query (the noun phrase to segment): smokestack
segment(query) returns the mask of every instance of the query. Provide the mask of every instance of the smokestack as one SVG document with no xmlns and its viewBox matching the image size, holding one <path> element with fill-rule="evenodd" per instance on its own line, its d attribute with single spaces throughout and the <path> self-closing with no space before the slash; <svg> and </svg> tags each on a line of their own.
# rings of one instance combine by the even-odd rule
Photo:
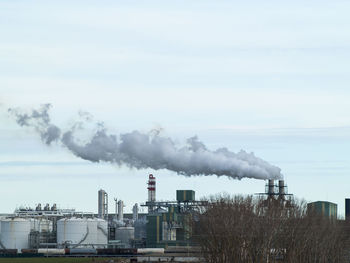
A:
<svg viewBox="0 0 350 263">
<path fill-rule="evenodd" d="M 275 193 L 274 189 L 275 185 L 274 186 L 274 181 L 273 179 L 269 179 L 268 182 L 268 194 L 269 196 L 273 196 Z"/>
<path fill-rule="evenodd" d="M 118 199 L 116 198 L 114 198 L 115 204 L 115 217 L 114 217 L 116 221 L 118 218 Z"/>
<path fill-rule="evenodd" d="M 139 210 L 137 202 L 133 207 L 133 219 L 134 221 L 138 220 L 138 208 Z"/>
<path fill-rule="evenodd" d="M 118 221 L 122 222 L 123 220 L 123 209 L 124 205 L 122 200 L 119 200 L 118 203 Z"/>
<path fill-rule="evenodd" d="M 284 199 L 286 193 L 285 188 L 284 180 L 279 180 L 279 198 Z"/>
<path fill-rule="evenodd" d="M 152 175 L 154 174 L 149 174 L 148 189 L 147 187 L 148 191 L 148 201 L 151 202 L 155 202 L 156 200 L 156 178 Z"/>
<path fill-rule="evenodd" d="M 108 196 L 106 192 L 104 190 L 100 189 L 98 192 L 98 217 L 100 218 L 107 219 L 108 215 Z"/>
<path fill-rule="evenodd" d="M 148 187 L 147 186 L 148 192 L 148 202 L 152 203 L 156 201 L 156 178 L 152 175 L 154 174 L 149 174 Z M 150 204 L 149 206 L 148 204 L 148 211 L 149 213 L 153 212 L 154 208 L 154 205 Z"/>
</svg>

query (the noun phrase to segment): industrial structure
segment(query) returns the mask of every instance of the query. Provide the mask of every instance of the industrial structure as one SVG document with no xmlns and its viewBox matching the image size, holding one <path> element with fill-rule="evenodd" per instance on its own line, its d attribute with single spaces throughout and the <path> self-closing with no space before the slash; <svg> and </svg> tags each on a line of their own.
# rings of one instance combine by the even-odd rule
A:
<svg viewBox="0 0 350 263">
<path fill-rule="evenodd" d="M 14 214 L 8 215 L 0 219 L 0 250 L 17 250 L 18 252 L 36 249 L 50 249 L 56 252 L 60 249 L 70 249 L 74 251 L 78 249 L 92 249 L 143 248 L 147 247 L 156 248 L 165 248 L 169 246 L 191 246 L 191 237 L 192 231 L 191 224 L 193 211 L 205 203 L 195 200 L 195 192 L 191 190 L 176 190 L 176 200 L 166 201 L 156 201 L 156 178 L 150 173 L 147 184 L 148 197 L 146 202 L 140 206 L 147 208 L 148 214 L 140 213 L 139 203 L 132 206 L 132 214 L 124 214 L 124 204 L 123 200 L 115 198 L 115 214 L 108 212 L 108 195 L 105 190 L 99 189 L 97 198 L 98 210 L 97 214 L 86 212 L 78 212 L 73 209 L 58 209 L 56 204 L 36 205 L 35 209 L 27 208 L 17 209 Z"/>
<path fill-rule="evenodd" d="M 346 220 L 350 220 L 350 198 L 346 198 L 345 201 L 345 218 Z"/>
<path fill-rule="evenodd" d="M 272 204 L 276 205 L 280 205 L 286 208 L 287 208 L 291 207 L 293 195 L 292 194 L 288 194 L 288 189 L 284 181 L 285 180 L 278 180 L 276 184 L 276 180 L 271 179 L 270 178 L 265 186 L 265 192 L 263 193 L 257 193 L 258 196 L 265 199 L 264 202 L 266 206 L 268 206 Z"/>
<path fill-rule="evenodd" d="M 337 219 L 337 204 L 326 201 L 315 201 L 317 202 L 312 202 L 307 204 L 307 209 L 309 213 L 315 213 L 322 216 L 332 219 Z"/>
<path fill-rule="evenodd" d="M 98 217 L 101 218 L 106 219 L 108 216 L 108 195 L 104 190 L 100 189 L 98 192 Z"/>
<path fill-rule="evenodd" d="M 35 251 L 39 253 L 67 254 L 88 253 L 104 255 L 110 253 L 137 253 L 134 251 L 157 251 L 157 253 L 164 253 L 164 251 L 177 251 L 192 248 L 196 245 L 192 240 L 194 216 L 199 211 L 205 211 L 201 209 L 209 204 L 205 201 L 196 201 L 195 190 L 176 190 L 175 200 L 163 201 L 156 201 L 156 177 L 149 173 L 147 184 L 147 197 L 146 202 L 139 204 L 133 204 L 132 213 L 124 213 L 124 203 L 122 199 L 114 198 L 114 213 L 108 211 L 108 193 L 101 188 L 98 192 L 98 210 L 97 214 L 89 212 L 79 212 L 73 209 L 59 209 L 56 204 L 36 205 L 35 209 L 27 208 L 16 209 L 15 214 L 0 216 L 0 254 L 11 251 L 18 253 L 28 253 L 28 251 Z M 288 194 L 288 190 L 284 180 L 268 180 L 265 186 L 265 192 L 257 194 L 264 200 L 266 207 L 272 204 L 282 205 L 286 210 L 292 207 L 292 195 Z M 322 201 L 307 204 L 308 211 L 314 211 L 330 218 L 337 218 L 337 205 L 333 203 Z M 346 218 L 350 219 L 350 199 L 346 199 Z M 147 213 L 143 212 L 142 208 L 147 209 Z"/>
<path fill-rule="evenodd" d="M 197 208 L 206 204 L 206 202 L 195 200 L 195 192 L 191 190 L 176 190 L 177 201 L 146 202 L 145 206 L 153 208 L 147 216 L 146 235 L 147 233 L 146 245 L 149 247 L 156 247 L 181 246 L 187 246 L 191 245 L 192 229 L 192 214 Z"/>
</svg>

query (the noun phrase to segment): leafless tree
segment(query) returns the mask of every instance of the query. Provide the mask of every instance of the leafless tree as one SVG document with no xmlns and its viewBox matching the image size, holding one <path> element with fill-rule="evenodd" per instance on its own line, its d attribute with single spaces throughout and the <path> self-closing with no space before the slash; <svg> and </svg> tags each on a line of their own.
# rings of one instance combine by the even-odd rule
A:
<svg viewBox="0 0 350 263">
<path fill-rule="evenodd" d="M 267 262 L 286 262 L 295 263 L 300 262 L 333 263 L 348 262 L 349 258 L 347 253 L 349 246 L 350 228 L 348 222 L 330 219 L 314 213 L 307 212 L 305 201 L 292 201 L 287 204 L 282 200 L 272 198 L 267 200 L 250 196 L 234 196 L 222 195 L 208 199 L 208 205 L 195 215 L 194 236 L 195 240 L 199 243 L 202 249 L 203 255 L 208 263 L 219 263 L 250 262 L 254 263 Z"/>
</svg>

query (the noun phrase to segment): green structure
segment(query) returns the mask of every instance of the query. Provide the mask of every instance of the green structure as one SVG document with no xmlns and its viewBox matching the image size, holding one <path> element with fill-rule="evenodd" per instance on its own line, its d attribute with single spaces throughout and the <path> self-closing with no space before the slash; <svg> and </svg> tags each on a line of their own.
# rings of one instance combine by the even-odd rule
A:
<svg viewBox="0 0 350 263">
<path fill-rule="evenodd" d="M 308 212 L 315 212 L 320 215 L 330 218 L 335 219 L 337 219 L 337 204 L 325 201 L 319 201 L 315 202 L 309 203 L 308 202 L 307 207 Z"/>
<path fill-rule="evenodd" d="M 148 247 L 163 247 L 165 248 L 169 246 L 188 246 L 192 245 L 191 241 L 192 233 L 192 209 L 197 206 L 203 204 L 194 200 L 195 196 L 195 192 L 191 190 L 177 190 L 177 202 L 153 202 L 152 204 L 157 208 L 147 215 L 146 234 L 147 232 L 146 245 Z"/>
<path fill-rule="evenodd" d="M 182 213 L 180 214 L 174 211 L 169 211 L 165 213 L 159 213 L 149 214 L 147 217 L 147 224 L 146 228 L 147 236 L 146 241 L 147 247 L 163 247 L 165 248 L 169 246 L 186 246 L 190 245 L 190 239 L 192 231 L 191 222 L 191 214 L 187 213 Z"/>
<path fill-rule="evenodd" d="M 191 190 L 177 190 L 176 193 L 176 197 L 178 202 L 185 202 L 194 201 L 195 199 L 195 191 Z"/>
</svg>

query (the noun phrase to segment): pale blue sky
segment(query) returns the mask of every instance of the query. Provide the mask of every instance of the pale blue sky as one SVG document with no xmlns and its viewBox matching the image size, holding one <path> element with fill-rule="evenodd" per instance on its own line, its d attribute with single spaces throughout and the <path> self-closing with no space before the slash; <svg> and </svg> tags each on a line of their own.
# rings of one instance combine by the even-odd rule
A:
<svg viewBox="0 0 350 263">
<path fill-rule="evenodd" d="M 53 103 L 52 116 L 54 121 L 64 126 L 73 121 L 79 110 L 89 111 L 98 120 L 104 121 L 111 132 L 121 133 L 136 129 L 147 131 L 155 127 L 163 127 L 165 135 L 173 136 L 179 143 L 196 134 L 212 149 L 227 146 L 231 151 L 247 150 L 281 168 L 291 192 L 310 201 L 327 200 L 339 203 L 339 213 L 343 214 L 344 198 L 350 196 L 347 186 L 350 182 L 349 146 L 350 128 L 350 62 L 350 1 L 91 1 L 11 1 L 0 1 L 0 101 L 1 105 L 0 154 L 1 201 L 0 212 L 11 212 L 18 205 L 34 205 L 39 202 L 57 202 L 61 207 L 70 206 L 81 210 L 96 211 L 97 190 L 104 187 L 111 196 L 117 196 L 124 200 L 129 211 L 133 203 L 144 201 L 147 195 L 145 184 L 148 170 L 139 171 L 102 164 L 92 164 L 78 159 L 58 146 L 45 147 L 30 129 L 20 129 L 6 114 L 7 107 L 36 107 L 42 103 Z M 239 181 L 213 177 L 186 178 L 167 171 L 154 172 L 158 180 L 158 197 L 162 199 L 174 199 L 176 189 L 194 189 L 200 197 L 221 192 L 253 194 L 264 190 L 264 182 L 250 179 Z"/>
</svg>

